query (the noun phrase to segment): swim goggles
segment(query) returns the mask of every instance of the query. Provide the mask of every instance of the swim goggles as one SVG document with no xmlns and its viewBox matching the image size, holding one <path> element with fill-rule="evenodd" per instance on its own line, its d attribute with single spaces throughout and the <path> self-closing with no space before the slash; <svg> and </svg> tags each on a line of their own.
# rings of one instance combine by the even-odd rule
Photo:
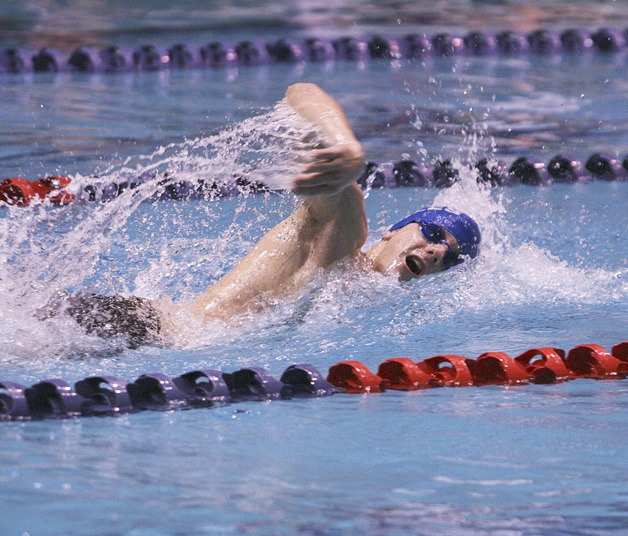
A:
<svg viewBox="0 0 628 536">
<path fill-rule="evenodd" d="M 420 221 L 415 222 L 419 224 L 422 234 L 428 242 L 435 244 L 444 244 L 447 248 L 447 252 L 443 259 L 443 269 L 446 270 L 463 262 L 459 255 L 458 255 L 452 251 L 451 246 L 446 239 L 446 230 L 442 227 L 434 223 L 418 220 Z"/>
</svg>

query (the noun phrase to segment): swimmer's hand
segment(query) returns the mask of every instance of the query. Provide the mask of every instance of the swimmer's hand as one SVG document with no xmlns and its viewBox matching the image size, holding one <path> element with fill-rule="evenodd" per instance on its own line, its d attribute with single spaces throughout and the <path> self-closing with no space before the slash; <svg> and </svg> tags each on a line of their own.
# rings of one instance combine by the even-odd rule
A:
<svg viewBox="0 0 628 536">
<path fill-rule="evenodd" d="M 354 134 L 341 106 L 329 95 L 316 85 L 309 83 L 298 83 L 289 87 L 286 93 L 286 102 L 300 115 L 310 122 L 322 138 L 326 148 L 314 151 L 311 160 L 293 180 L 292 192 L 304 196 L 331 195 L 341 192 L 356 181 L 365 165 L 363 148 Z"/>
<path fill-rule="evenodd" d="M 336 144 L 330 147 L 314 151 L 310 161 L 292 181 L 292 191 L 296 194 L 304 196 L 321 195 L 332 195 L 340 192 L 356 181 L 364 169 L 365 165 L 365 155 L 361 144 L 356 139 Z"/>
</svg>

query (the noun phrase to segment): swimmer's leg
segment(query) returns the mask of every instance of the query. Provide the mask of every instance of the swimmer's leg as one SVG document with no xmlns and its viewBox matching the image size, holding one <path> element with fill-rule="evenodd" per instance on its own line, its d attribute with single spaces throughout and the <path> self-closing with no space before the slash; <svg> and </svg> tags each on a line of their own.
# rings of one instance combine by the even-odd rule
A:
<svg viewBox="0 0 628 536">
<path fill-rule="evenodd" d="M 66 310 L 87 333 L 92 333 L 103 338 L 121 337 L 132 348 L 147 344 L 157 344 L 162 341 L 159 336 L 161 329 L 161 319 L 159 313 L 149 300 L 137 297 L 128 298 L 120 296 L 85 295 L 87 296 L 73 296 L 68 299 L 68 306 Z"/>
</svg>

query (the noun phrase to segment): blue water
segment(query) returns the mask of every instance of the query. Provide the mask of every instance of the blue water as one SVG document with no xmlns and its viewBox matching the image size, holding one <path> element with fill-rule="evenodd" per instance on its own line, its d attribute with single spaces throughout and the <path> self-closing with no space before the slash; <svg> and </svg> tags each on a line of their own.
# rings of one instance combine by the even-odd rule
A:
<svg viewBox="0 0 628 536">
<path fill-rule="evenodd" d="M 628 534 L 627 381 L 576 381 L 558 385 L 493 386 L 260 403 L 246 402 L 211 409 L 56 421 L 0 423 L 0 535 L 204 535 L 211 534 L 403 535 L 573 535 Z M 477 265 L 405 285 L 378 275 L 358 276 L 340 268 L 312 283 L 302 292 L 238 326 L 183 324 L 172 346 L 131 349 L 86 335 L 68 318 L 37 320 L 32 314 L 59 291 L 81 289 L 187 300 L 212 283 L 267 230 L 293 210 L 296 201 L 288 194 L 252 195 L 228 199 L 136 203 L 129 195 L 106 205 L 79 203 L 63 208 L 0 209 L 0 379 L 30 384 L 54 376 L 71 382 L 103 372 L 131 380 L 144 372 L 159 371 L 173 376 L 202 366 L 231 371 L 250 365 L 265 366 L 278 377 L 289 364 L 307 361 L 326 371 L 336 361 L 356 358 L 375 370 L 386 358 L 403 355 L 418 360 L 445 352 L 474 356 L 497 349 L 514 355 L 536 346 L 612 345 L 627 339 L 626 181 L 484 189 L 466 172 L 462 182 L 450 189 L 370 190 L 366 201 L 371 244 L 390 223 L 418 207 L 433 203 L 451 204 L 476 216 L 484 231 L 484 249 Z M 0 177 L 68 173 L 77 185 L 93 182 L 95 173 L 117 181 L 147 169 L 172 169 L 190 179 L 231 175 L 242 163 L 229 150 L 228 131 L 245 146 L 247 127 L 269 128 L 266 118 L 239 126 L 247 118 L 270 113 L 290 82 L 318 82 L 343 105 L 371 160 L 387 165 L 401 158 L 475 160 L 485 156 L 510 162 L 518 155 L 545 163 L 558 152 L 583 160 L 598 150 L 623 159 L 628 149 L 628 81 L 625 55 L 583 57 L 463 58 L 416 63 L 345 63 L 96 76 L 73 74 L 0 77 Z M 203 24 L 222 37 L 270 40 L 280 35 L 402 33 L 432 19 L 430 29 L 478 27 L 500 29 L 523 17 L 520 3 L 452 2 L 450 19 L 434 13 L 440 5 L 400 4 L 402 23 L 376 1 L 331 8 L 312 2 L 273 6 L 264 27 L 253 3 L 220 3 L 210 15 L 200 2 L 181 8 L 157 7 L 147 16 L 139 2 L 124 13 L 115 7 L 55 1 L 42 8 L 17 2 L 5 40 L 138 43 L 206 40 Z M 557 2 L 535 7 L 523 24 L 584 25 L 581 5 Z M 586 4 L 588 19 L 624 27 L 628 20 L 623 3 Z M 290 154 L 275 148 L 262 169 L 280 173 Z"/>
</svg>

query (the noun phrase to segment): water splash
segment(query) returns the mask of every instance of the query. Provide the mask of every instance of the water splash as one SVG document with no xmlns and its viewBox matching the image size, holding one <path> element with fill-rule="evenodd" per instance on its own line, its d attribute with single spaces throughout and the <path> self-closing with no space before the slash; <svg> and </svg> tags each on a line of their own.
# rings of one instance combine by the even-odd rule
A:
<svg viewBox="0 0 628 536">
<path fill-rule="evenodd" d="M 273 187 L 292 176 L 316 141 L 307 137 L 309 129 L 281 104 L 269 112 L 236 124 L 217 135 L 162 147 L 153 153 L 110 165 L 93 177 L 75 177 L 77 187 L 104 178 L 119 183 L 147 173 L 153 178 L 107 204 L 78 203 L 62 208 L 39 205 L 28 209 L 6 208 L 0 219 L 0 358 L 4 364 L 94 356 L 105 362 L 128 349 L 118 342 L 85 335 L 73 320 L 63 315 L 42 320 L 37 312 L 64 293 L 85 290 L 107 294 L 126 293 L 155 299 L 184 301 L 198 294 L 229 269 L 235 259 L 242 257 L 262 234 L 295 208 L 294 195 L 247 195 L 247 189 L 235 181 L 239 177 L 271 184 L 267 177 L 278 178 Z M 446 205 L 468 213 L 477 220 L 483 232 L 482 255 L 477 261 L 440 275 L 404 284 L 378 274 L 359 274 L 350 266 L 341 266 L 309 284 L 296 296 L 276 302 L 276 306 L 231 326 L 218 321 L 207 326 L 183 308 L 179 313 L 173 347 L 190 352 L 212 346 L 214 366 L 250 364 L 259 358 L 256 350 L 267 349 L 273 360 L 294 361 L 295 348 L 304 355 L 331 355 L 360 358 L 360 353 L 375 348 L 423 343 L 448 337 L 452 323 L 469 326 L 474 315 L 481 317 L 494 310 L 562 303 L 593 304 L 601 293 L 619 299 L 626 294 L 625 273 L 574 265 L 530 241 L 516 239 L 517 222 L 511 221 L 511 190 L 493 190 L 477 183 L 476 173 L 465 164 L 492 143 L 472 130 L 455 163 L 461 179 L 448 190 L 397 189 L 370 196 L 367 203 L 376 205 L 368 244 L 376 241 L 398 211 L 434 204 Z M 159 201 L 166 175 L 198 184 L 214 180 L 223 188 L 234 188 L 245 195 L 219 200 L 208 199 L 185 202 Z M 150 349 L 142 350 L 144 358 L 154 359 Z"/>
<path fill-rule="evenodd" d="M 89 291 L 107 294 L 124 293 L 156 298 L 165 293 L 175 296 L 189 296 L 212 283 L 205 275 L 196 285 L 193 281 L 202 271 L 220 276 L 234 256 L 240 256 L 274 221 L 251 206 L 248 197 L 252 183 L 260 182 L 277 188 L 287 184 L 305 157 L 305 152 L 317 141 L 311 137 L 311 127 L 281 101 L 271 110 L 236 124 L 215 135 L 161 147 L 149 155 L 128 158 L 124 162 L 111 164 L 90 177 L 73 176 L 73 187 L 78 191 L 90 184 L 106 181 L 122 185 L 143 176 L 143 183 L 107 203 L 77 202 L 66 207 L 53 207 L 45 203 L 26 208 L 3 207 L 0 215 L 0 354 L 8 359 L 49 356 L 60 357 L 122 350 L 115 343 L 99 341 L 82 333 L 70 318 L 50 314 L 66 293 Z M 211 188 L 206 199 L 188 203 L 161 201 L 156 204 L 169 182 L 184 180 L 199 188 L 209 182 L 218 190 L 241 194 L 237 199 L 214 203 Z M 273 196 L 273 206 L 276 213 L 290 211 L 294 202 L 291 197 Z"/>
</svg>

